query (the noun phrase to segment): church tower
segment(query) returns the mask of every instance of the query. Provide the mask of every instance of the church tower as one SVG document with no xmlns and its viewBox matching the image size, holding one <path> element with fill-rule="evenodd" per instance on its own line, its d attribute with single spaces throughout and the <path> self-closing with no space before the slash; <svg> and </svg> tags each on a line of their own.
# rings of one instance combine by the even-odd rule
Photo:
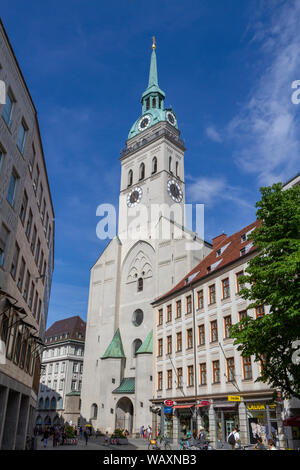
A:
<svg viewBox="0 0 300 470">
<path fill-rule="evenodd" d="M 165 93 L 159 88 L 155 44 L 153 40 L 148 86 L 141 98 L 142 112 L 130 129 L 125 149 L 121 151 L 121 177 L 119 207 L 118 235 L 110 241 L 91 270 L 82 391 L 82 417 L 96 429 L 113 432 L 115 428 L 124 428 L 131 432 L 138 432 L 140 425 L 149 425 L 152 421 L 151 411 L 153 360 L 152 335 L 154 316 L 151 304 L 155 298 L 169 290 L 211 251 L 210 245 L 199 239 L 196 234 L 185 228 L 184 144 L 180 136 L 175 112 L 170 108 L 165 108 Z M 133 222 L 135 227 L 133 235 L 128 233 Z M 140 216 L 146 213 L 146 218 Z"/>
</svg>

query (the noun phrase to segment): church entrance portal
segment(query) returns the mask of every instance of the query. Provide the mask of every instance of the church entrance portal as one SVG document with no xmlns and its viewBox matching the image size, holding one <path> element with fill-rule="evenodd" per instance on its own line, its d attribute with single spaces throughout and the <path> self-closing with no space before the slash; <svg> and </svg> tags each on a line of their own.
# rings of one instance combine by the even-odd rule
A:
<svg viewBox="0 0 300 470">
<path fill-rule="evenodd" d="M 130 434 L 132 433 L 133 421 L 133 405 L 130 399 L 126 397 L 122 397 L 117 403 L 116 408 L 116 428 L 124 429 L 125 430 L 127 429 Z"/>
</svg>

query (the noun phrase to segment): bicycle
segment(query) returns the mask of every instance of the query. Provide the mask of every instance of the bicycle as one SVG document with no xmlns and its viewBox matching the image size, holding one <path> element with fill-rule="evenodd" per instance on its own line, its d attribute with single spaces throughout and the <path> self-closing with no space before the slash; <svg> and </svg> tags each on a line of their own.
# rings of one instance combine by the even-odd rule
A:
<svg viewBox="0 0 300 470">
<path fill-rule="evenodd" d="M 180 441 L 179 446 L 179 450 L 191 450 L 190 438 L 182 438 Z"/>
<path fill-rule="evenodd" d="M 161 436 L 160 438 L 159 436 L 160 445 L 161 445 L 163 450 L 171 450 L 171 446 L 169 441 L 165 436 Z"/>
<path fill-rule="evenodd" d="M 150 439 L 148 446 L 148 450 L 160 450 L 160 448 L 157 443 L 157 440 L 155 439 Z"/>
</svg>

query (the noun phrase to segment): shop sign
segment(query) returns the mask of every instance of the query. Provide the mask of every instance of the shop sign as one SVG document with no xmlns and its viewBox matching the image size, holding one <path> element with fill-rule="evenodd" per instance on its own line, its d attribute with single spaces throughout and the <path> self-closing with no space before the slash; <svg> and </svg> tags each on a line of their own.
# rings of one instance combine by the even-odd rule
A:
<svg viewBox="0 0 300 470">
<path fill-rule="evenodd" d="M 236 402 L 240 402 L 241 401 L 241 397 L 239 396 L 228 396 L 228 401 Z"/>
<path fill-rule="evenodd" d="M 173 407 L 174 405 L 174 401 L 172 400 L 165 400 L 164 403 L 167 407 Z"/>
<path fill-rule="evenodd" d="M 266 408 L 265 409 L 265 404 L 261 403 L 248 403 L 247 406 L 248 410 L 265 410 Z"/>
<path fill-rule="evenodd" d="M 173 410 L 173 409 L 172 407 L 168 407 L 164 406 L 164 414 L 172 414 Z"/>
</svg>

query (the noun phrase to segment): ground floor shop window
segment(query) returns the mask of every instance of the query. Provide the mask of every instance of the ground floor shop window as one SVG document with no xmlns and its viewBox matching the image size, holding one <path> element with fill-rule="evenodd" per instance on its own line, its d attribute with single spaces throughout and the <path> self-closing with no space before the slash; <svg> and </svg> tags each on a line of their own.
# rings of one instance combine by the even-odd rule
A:
<svg viewBox="0 0 300 470">
<path fill-rule="evenodd" d="M 237 409 L 233 410 L 215 410 L 216 422 L 216 426 L 217 440 L 222 442 L 226 441 L 227 442 L 229 434 L 232 432 L 235 427 L 239 430 L 239 417 L 238 410 Z"/>
<path fill-rule="evenodd" d="M 206 434 L 206 438 L 209 440 L 210 436 L 209 431 L 209 417 L 208 410 L 209 409 L 205 410 L 202 409 L 199 413 L 201 425 L 204 429 Z M 198 430 L 199 432 L 199 429 Z"/>
<path fill-rule="evenodd" d="M 164 433 L 165 437 L 172 439 L 173 437 L 173 425 L 174 417 L 172 413 L 167 413 L 165 414 L 164 415 Z"/>
<path fill-rule="evenodd" d="M 253 444 L 257 442 L 257 437 L 261 437 L 263 444 L 267 446 L 269 438 L 270 439 L 274 440 L 276 446 L 279 444 L 278 439 L 278 425 L 276 417 L 276 407 L 274 404 L 260 403 L 246 403 L 247 415 L 248 427 L 249 431 L 250 443 Z"/>
</svg>

